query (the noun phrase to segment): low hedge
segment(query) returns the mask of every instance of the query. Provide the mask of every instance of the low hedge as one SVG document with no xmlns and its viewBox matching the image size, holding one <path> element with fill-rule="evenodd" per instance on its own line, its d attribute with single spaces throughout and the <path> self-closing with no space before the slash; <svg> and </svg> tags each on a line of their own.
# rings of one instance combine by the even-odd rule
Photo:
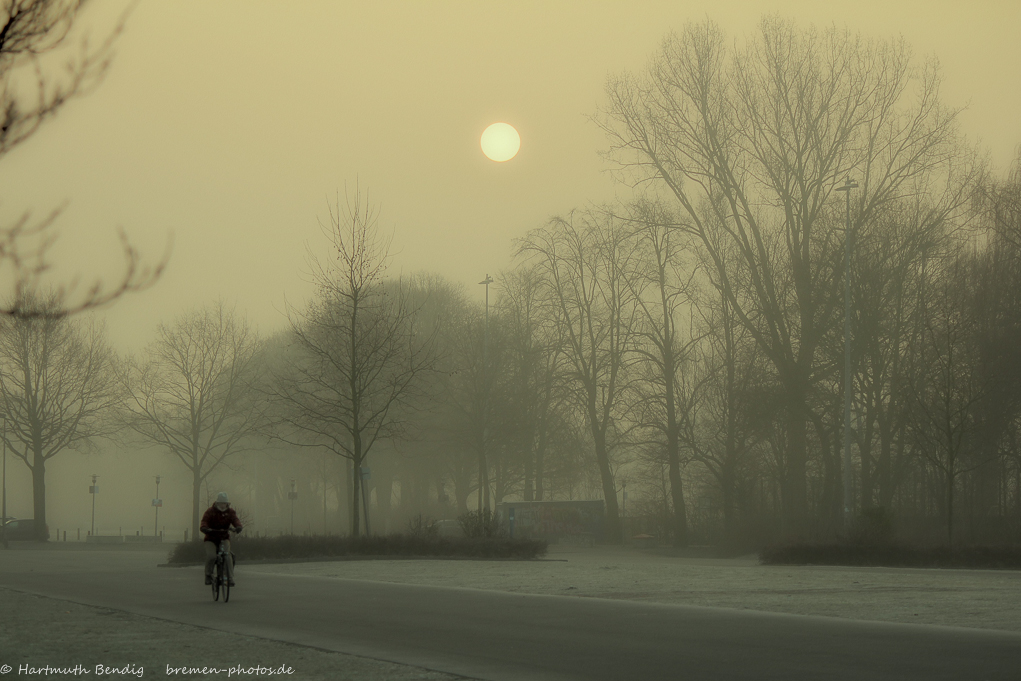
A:
<svg viewBox="0 0 1021 681">
<path fill-rule="evenodd" d="M 849 543 L 801 543 L 766 547 L 760 551 L 759 556 L 761 564 L 780 565 L 825 565 L 895 567 L 1008 569 L 1021 569 L 1021 546 L 1008 545 L 1000 546 L 931 547 L 927 548 L 895 543 L 879 545 L 865 545 Z"/>
<path fill-rule="evenodd" d="M 385 536 L 354 537 L 336 536 L 302 536 L 286 535 L 275 537 L 246 537 L 242 535 L 232 540 L 232 551 L 238 561 L 267 559 L 272 560 L 296 560 L 335 557 L 431 557 L 485 559 L 533 559 L 544 556 L 547 550 L 547 542 L 538 540 L 498 538 L 446 538 L 394 534 Z M 172 551 L 167 561 L 171 564 L 186 564 L 204 562 L 205 556 L 201 541 L 179 543 Z"/>
</svg>

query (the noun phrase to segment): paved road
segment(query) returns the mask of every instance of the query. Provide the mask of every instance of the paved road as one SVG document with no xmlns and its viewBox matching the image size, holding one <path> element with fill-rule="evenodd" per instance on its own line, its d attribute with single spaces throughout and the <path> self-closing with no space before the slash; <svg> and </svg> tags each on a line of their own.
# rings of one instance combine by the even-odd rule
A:
<svg viewBox="0 0 1021 681">
<path fill-rule="evenodd" d="M 480 679 L 779 679 L 1021 679 L 1021 634 L 897 624 L 884 624 L 744 611 L 357 581 L 246 573 L 229 604 L 213 603 L 197 568 L 155 568 L 152 554 L 76 554 L 70 566 L 61 554 L 40 551 L 36 556 L 0 563 L 0 585 L 154 617 L 434 669 Z"/>
</svg>

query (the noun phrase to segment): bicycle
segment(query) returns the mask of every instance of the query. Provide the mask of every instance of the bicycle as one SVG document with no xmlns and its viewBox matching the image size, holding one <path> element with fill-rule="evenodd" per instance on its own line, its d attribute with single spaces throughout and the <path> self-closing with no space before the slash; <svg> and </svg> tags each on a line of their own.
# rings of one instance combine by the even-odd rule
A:
<svg viewBox="0 0 1021 681">
<path fill-rule="evenodd" d="M 226 540 L 218 542 L 216 559 L 212 584 L 213 601 L 218 601 L 222 590 L 224 598 L 224 603 L 229 602 L 230 590 L 231 586 L 227 574 L 227 567 L 226 562 L 228 554 L 227 544 Z M 238 533 L 233 527 L 227 531 Z"/>
</svg>

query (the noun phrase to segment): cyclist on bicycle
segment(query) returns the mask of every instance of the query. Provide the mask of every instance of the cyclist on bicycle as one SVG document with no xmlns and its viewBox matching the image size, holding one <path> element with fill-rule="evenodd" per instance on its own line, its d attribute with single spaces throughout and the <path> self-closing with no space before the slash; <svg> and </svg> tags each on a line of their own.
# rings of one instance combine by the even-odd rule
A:
<svg viewBox="0 0 1021 681">
<path fill-rule="evenodd" d="M 211 585 L 218 546 L 221 542 L 225 542 L 228 555 L 226 562 L 226 569 L 229 586 L 234 586 L 233 569 L 233 559 L 230 553 L 230 542 L 229 531 L 232 525 L 236 532 L 240 532 L 243 527 L 235 511 L 231 508 L 226 492 L 220 492 L 217 496 L 216 502 L 204 513 L 200 523 L 200 530 L 204 535 L 204 547 L 206 556 L 205 569 L 205 585 Z"/>
</svg>

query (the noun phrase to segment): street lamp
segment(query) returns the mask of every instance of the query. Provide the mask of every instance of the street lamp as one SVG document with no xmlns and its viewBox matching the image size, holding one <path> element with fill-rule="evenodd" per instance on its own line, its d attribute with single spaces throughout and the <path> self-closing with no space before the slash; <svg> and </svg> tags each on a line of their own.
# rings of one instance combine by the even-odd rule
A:
<svg viewBox="0 0 1021 681">
<path fill-rule="evenodd" d="M 160 475 L 155 475 L 156 487 L 156 495 L 152 503 L 155 509 L 154 536 L 159 536 L 158 527 L 158 515 L 159 509 L 162 505 L 162 501 L 159 497 L 159 487 L 161 479 Z"/>
<path fill-rule="evenodd" d="M 859 185 L 848 177 L 843 186 L 837 187 L 836 191 L 844 192 L 846 197 L 845 257 L 844 258 L 845 309 L 844 322 L 845 358 L 844 384 L 844 441 L 843 464 L 844 473 L 843 480 L 844 514 L 845 528 L 849 525 L 851 518 L 851 467 L 850 444 L 851 402 L 851 342 L 850 319 L 850 256 L 851 252 L 850 235 L 850 191 Z"/>
<path fill-rule="evenodd" d="M 486 438 L 488 407 L 488 381 L 487 372 L 489 297 L 489 285 L 495 281 L 487 272 L 485 279 L 478 284 L 486 286 L 485 305 L 484 340 L 483 351 L 482 374 L 483 403 L 482 416 L 482 433 L 479 463 L 479 512 L 484 508 L 489 511 L 489 484 L 486 453 Z M 482 495 L 485 494 L 485 501 Z"/>
<path fill-rule="evenodd" d="M 95 536 L 95 503 L 96 495 L 98 492 L 98 487 L 96 483 L 99 476 L 93 473 L 92 478 L 92 484 L 89 488 L 89 491 L 92 496 L 92 518 L 90 535 Z"/>
</svg>

